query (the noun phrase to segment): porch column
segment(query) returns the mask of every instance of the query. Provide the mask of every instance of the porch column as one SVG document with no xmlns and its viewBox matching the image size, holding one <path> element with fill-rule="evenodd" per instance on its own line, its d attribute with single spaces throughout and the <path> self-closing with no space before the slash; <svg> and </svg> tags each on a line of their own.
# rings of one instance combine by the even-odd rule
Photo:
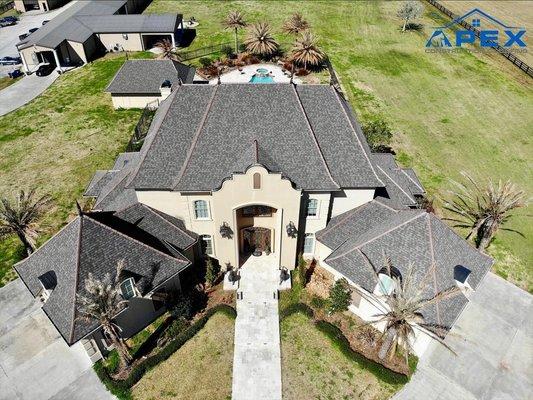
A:
<svg viewBox="0 0 533 400">
<path fill-rule="evenodd" d="M 174 32 L 171 36 L 171 37 L 173 48 L 176 48 L 175 38 L 175 34 Z"/>
<path fill-rule="evenodd" d="M 30 72 L 27 64 L 23 53 L 21 52 L 19 52 L 19 53 L 21 57 L 23 66 L 26 73 L 29 73 Z"/>
<path fill-rule="evenodd" d="M 57 52 L 57 50 L 55 49 L 53 49 L 54 58 L 56 63 L 56 69 L 60 71 L 62 71 L 60 64 L 59 59 Z"/>
</svg>

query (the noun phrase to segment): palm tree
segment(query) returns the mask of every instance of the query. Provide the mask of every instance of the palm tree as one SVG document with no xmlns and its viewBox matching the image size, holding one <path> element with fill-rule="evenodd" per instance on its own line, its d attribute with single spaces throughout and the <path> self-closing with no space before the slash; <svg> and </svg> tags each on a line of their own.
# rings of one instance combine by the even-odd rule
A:
<svg viewBox="0 0 533 400">
<path fill-rule="evenodd" d="M 222 22 L 226 29 L 233 29 L 234 31 L 235 49 L 235 53 L 238 54 L 238 30 L 242 28 L 246 27 L 247 23 L 245 22 L 244 17 L 239 11 L 231 11 L 227 16 Z"/>
<path fill-rule="evenodd" d="M 375 277 L 384 294 L 383 298 L 367 298 L 380 311 L 373 317 L 377 318 L 372 323 L 385 322 L 385 328 L 382 336 L 383 342 L 378 354 L 380 359 L 384 359 L 388 353 L 391 358 L 396 352 L 400 343 L 405 349 L 404 355 L 408 366 L 408 355 L 414 353 L 412 346 L 417 331 L 424 332 L 453 352 L 449 346 L 442 339 L 446 331 L 442 326 L 427 323 L 422 313 L 424 309 L 440 301 L 458 294 L 460 289 L 454 286 L 436 293 L 430 297 L 426 296 L 428 280 L 433 276 L 434 264 L 423 279 L 416 279 L 413 265 L 409 265 L 405 274 L 401 278 L 394 275 L 391 260 L 386 257 L 384 271 L 392 280 L 392 292 L 387 291 L 374 268 Z"/>
<path fill-rule="evenodd" d="M 285 33 L 298 35 L 299 33 L 309 29 L 310 25 L 303 17 L 301 13 L 294 13 L 289 19 L 284 22 L 282 29 Z"/>
<path fill-rule="evenodd" d="M 309 31 L 304 31 L 301 36 L 301 37 L 297 39 L 294 45 L 292 52 L 292 59 L 298 63 L 303 64 L 306 70 L 308 64 L 315 66 L 320 64 L 324 60 L 325 56 L 323 52 L 318 48 L 317 43 L 317 38 Z"/>
<path fill-rule="evenodd" d="M 270 24 L 263 22 L 251 26 L 248 36 L 244 42 L 248 51 L 252 52 L 251 53 L 263 56 L 268 56 L 274 53 L 278 49 L 278 44 L 272 36 L 271 31 Z"/>
<path fill-rule="evenodd" d="M 177 60 L 178 58 L 177 54 L 174 50 L 174 47 L 172 42 L 168 39 L 163 39 L 157 42 L 153 45 L 161 51 L 160 57 L 164 59 L 173 60 Z"/>
<path fill-rule="evenodd" d="M 28 256 L 35 251 L 36 239 L 38 235 L 37 222 L 42 216 L 51 203 L 51 198 L 46 195 L 36 198 L 36 190 L 34 188 L 27 193 L 21 189 L 14 201 L 4 198 L 0 198 L 0 238 L 12 235 L 17 235 L 24 247 Z"/>
<path fill-rule="evenodd" d="M 525 192 L 516 188 L 509 180 L 504 183 L 500 180 L 496 186 L 491 179 L 484 187 L 475 180 L 469 174 L 461 173 L 468 180 L 467 184 L 453 182 L 459 190 L 452 192 L 455 198 L 450 202 L 446 203 L 445 208 L 455 216 L 447 219 L 454 222 L 456 227 L 470 228 L 467 239 L 474 236 L 477 248 L 486 249 L 499 228 L 508 221 L 511 216 L 510 212 L 515 209 L 526 205 Z M 504 230 L 521 233 L 511 229 L 502 228 Z"/>
<path fill-rule="evenodd" d="M 117 264 L 115 275 L 107 274 L 101 279 L 97 279 L 90 272 L 85 282 L 85 295 L 77 294 L 79 318 L 88 322 L 98 321 L 118 352 L 122 368 L 127 368 L 131 363 L 132 359 L 126 344 L 120 335 L 120 329 L 114 321 L 115 316 L 126 307 L 127 301 L 123 299 L 119 286 L 120 275 L 124 266 L 124 260 L 120 260 Z"/>
</svg>

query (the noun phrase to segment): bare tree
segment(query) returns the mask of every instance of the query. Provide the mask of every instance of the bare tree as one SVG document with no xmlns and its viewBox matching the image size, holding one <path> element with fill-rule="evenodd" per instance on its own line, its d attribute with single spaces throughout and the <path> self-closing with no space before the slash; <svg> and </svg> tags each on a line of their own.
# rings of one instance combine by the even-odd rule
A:
<svg viewBox="0 0 533 400">
<path fill-rule="evenodd" d="M 239 53 L 238 48 L 238 30 L 243 28 L 247 26 L 246 22 L 243 15 L 238 11 L 231 11 L 222 22 L 226 29 L 234 29 L 235 51 L 236 55 Z"/>
<path fill-rule="evenodd" d="M 452 192 L 454 197 L 452 201 L 445 204 L 444 208 L 454 214 L 454 217 L 446 219 L 454 222 L 456 227 L 469 228 L 467 239 L 474 236 L 477 247 L 483 250 L 487 248 L 498 229 L 510 219 L 512 210 L 526 206 L 525 192 L 516 188 L 509 180 L 504 183 L 500 180 L 496 186 L 491 179 L 484 185 L 479 183 L 464 171 L 462 175 L 466 178 L 467 184 L 453 182 L 458 189 Z M 500 229 L 522 234 L 520 232 L 507 228 Z"/>
<path fill-rule="evenodd" d="M 301 37 L 297 39 L 294 45 L 292 52 L 292 59 L 297 62 L 304 65 L 304 68 L 307 69 L 307 64 L 317 66 L 324 60 L 325 56 L 323 52 L 320 49 L 317 44 L 317 38 L 309 31 L 304 31 L 301 36 Z"/>
<path fill-rule="evenodd" d="M 17 235 L 24 247 L 28 255 L 35 251 L 36 241 L 39 232 L 37 226 L 37 222 L 42 216 L 51 203 L 51 198 L 46 195 L 36 198 L 36 189 L 31 189 L 28 193 L 21 189 L 13 202 L 5 197 L 0 199 L 0 238 L 12 235 Z"/>
<path fill-rule="evenodd" d="M 289 19 L 284 22 L 282 29 L 285 33 L 297 35 L 302 32 L 306 30 L 310 27 L 309 23 L 303 18 L 302 14 L 297 12 L 292 15 Z"/>
<path fill-rule="evenodd" d="M 418 1 L 407 1 L 402 3 L 399 9 L 398 8 L 397 16 L 403 20 L 402 32 L 405 32 L 407 25 L 410 21 L 415 19 L 421 16 L 424 10 L 423 5 Z"/>
<path fill-rule="evenodd" d="M 121 260 L 117 263 L 116 272 L 113 276 L 108 272 L 102 279 L 95 278 L 91 273 L 85 281 L 85 294 L 77 294 L 79 318 L 88 322 L 93 322 L 97 321 L 110 339 L 118 353 L 122 368 L 128 368 L 131 363 L 132 359 L 127 346 L 120 334 L 121 330 L 114 320 L 117 315 L 126 307 L 127 301 L 123 299 L 119 285 L 121 272 L 124 266 L 124 260 Z"/>
<path fill-rule="evenodd" d="M 244 43 L 246 46 L 247 50 L 254 54 L 264 56 L 268 56 L 274 54 L 278 47 L 278 44 L 272 35 L 270 25 L 264 22 L 263 22 L 252 25 L 248 33 L 248 37 L 246 39 Z"/>
</svg>

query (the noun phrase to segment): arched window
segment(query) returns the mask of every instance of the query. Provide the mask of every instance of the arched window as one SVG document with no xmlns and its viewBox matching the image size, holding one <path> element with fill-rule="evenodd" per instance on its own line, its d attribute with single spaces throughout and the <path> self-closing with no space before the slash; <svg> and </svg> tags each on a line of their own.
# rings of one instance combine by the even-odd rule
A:
<svg viewBox="0 0 533 400">
<path fill-rule="evenodd" d="M 318 215 L 318 200 L 316 199 L 309 199 L 307 203 L 307 217 L 317 217 Z"/>
<path fill-rule="evenodd" d="M 195 201 L 194 202 L 194 208 L 195 218 L 198 219 L 208 219 L 210 218 L 209 213 L 209 209 L 207 201 L 203 200 L 197 200 Z"/>
<path fill-rule="evenodd" d="M 211 235 L 201 235 L 201 240 L 202 250 L 203 254 L 208 255 L 212 255 L 214 254 L 213 247 L 213 243 Z"/>
<path fill-rule="evenodd" d="M 253 189 L 261 189 L 261 177 L 260 173 L 254 173 L 253 176 Z"/>
</svg>

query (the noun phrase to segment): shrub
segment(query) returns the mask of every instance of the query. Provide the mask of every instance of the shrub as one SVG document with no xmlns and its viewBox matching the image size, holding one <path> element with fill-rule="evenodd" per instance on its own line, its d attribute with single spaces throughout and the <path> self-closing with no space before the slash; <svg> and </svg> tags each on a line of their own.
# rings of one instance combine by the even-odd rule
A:
<svg viewBox="0 0 533 400">
<path fill-rule="evenodd" d="M 311 306 L 318 309 L 324 309 L 328 305 L 328 301 L 318 296 L 314 296 L 310 301 Z"/>
<path fill-rule="evenodd" d="M 203 57 L 199 59 L 199 62 L 203 68 L 205 68 L 211 65 L 211 59 L 210 59 L 206 57 Z"/>
<path fill-rule="evenodd" d="M 172 322 L 165 333 L 166 337 L 171 340 L 175 337 L 176 337 L 188 327 L 188 325 L 187 321 L 183 318 L 180 318 Z"/>
<path fill-rule="evenodd" d="M 216 281 L 219 275 L 220 271 L 220 267 L 213 259 L 209 257 L 206 262 L 207 263 L 206 268 L 206 281 L 209 286 L 213 285 Z"/>
<path fill-rule="evenodd" d="M 182 318 L 187 320 L 191 319 L 194 313 L 193 310 L 193 305 L 190 296 L 185 296 L 181 293 L 177 298 L 175 302 L 171 307 L 169 311 L 172 316 L 177 319 L 181 319 Z"/>
<path fill-rule="evenodd" d="M 376 152 L 391 152 L 390 144 L 392 139 L 393 135 L 388 125 L 385 121 L 381 120 L 375 120 L 363 125 L 362 129 L 365 136 L 372 150 Z"/>
<path fill-rule="evenodd" d="M 346 279 L 343 278 L 336 281 L 330 290 L 330 295 L 329 300 L 330 304 L 330 308 L 329 308 L 331 312 L 341 312 L 347 310 L 351 300 L 351 293 L 352 291 Z"/>
<path fill-rule="evenodd" d="M 229 58 L 233 55 L 233 48 L 231 46 L 227 45 L 223 45 L 221 48 L 221 52 Z"/>
<path fill-rule="evenodd" d="M 112 350 L 106 357 L 104 362 L 106 370 L 110 373 L 113 374 L 117 372 L 120 364 L 120 361 L 117 350 Z"/>
<path fill-rule="evenodd" d="M 280 311 L 279 315 L 280 319 L 281 320 L 282 320 L 296 313 L 300 313 L 310 318 L 314 318 L 314 313 L 312 309 L 306 304 L 302 303 L 292 303 Z"/>
</svg>

